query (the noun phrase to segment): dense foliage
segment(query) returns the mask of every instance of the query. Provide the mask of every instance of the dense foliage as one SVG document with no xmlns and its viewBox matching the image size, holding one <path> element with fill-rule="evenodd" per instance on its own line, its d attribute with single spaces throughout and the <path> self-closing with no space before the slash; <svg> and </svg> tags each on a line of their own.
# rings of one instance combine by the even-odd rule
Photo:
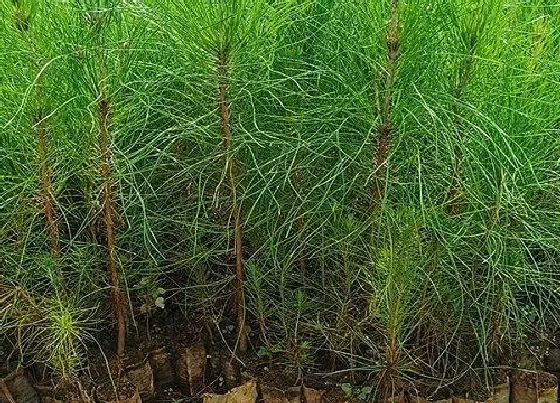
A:
<svg viewBox="0 0 560 403">
<path fill-rule="evenodd" d="M 180 307 L 186 319 L 198 314 L 211 326 L 236 322 L 238 346 L 262 353 L 286 352 L 301 369 L 321 365 L 327 350 L 339 366 L 393 379 L 419 375 L 451 378 L 467 370 L 511 363 L 518 349 L 550 340 L 560 317 L 560 7 L 549 0 L 157 0 L 1 0 L 0 8 L 0 337 L 7 354 L 24 362 L 40 360 L 71 379 L 100 331 L 126 319 L 129 333 L 153 313 Z"/>
</svg>

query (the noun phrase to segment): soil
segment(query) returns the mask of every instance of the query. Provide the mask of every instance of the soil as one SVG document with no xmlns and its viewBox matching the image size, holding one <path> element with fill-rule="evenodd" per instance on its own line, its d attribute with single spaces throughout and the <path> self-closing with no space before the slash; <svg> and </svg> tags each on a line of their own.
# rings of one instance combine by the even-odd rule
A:
<svg viewBox="0 0 560 403">
<path fill-rule="evenodd" d="M 552 348 L 554 349 L 550 349 L 549 354 L 546 356 L 545 361 L 545 368 L 550 372 L 560 372 L 560 348 Z"/>
<path fill-rule="evenodd" d="M 494 388 L 498 387 L 508 382 L 508 372 L 505 370 L 498 370 L 491 374 L 490 385 L 486 385 L 484 374 L 481 370 L 478 372 L 474 371 L 452 385 L 455 400 L 459 401 L 464 397 L 466 402 L 471 401 L 475 401 L 486 402 L 493 394 Z"/>
<path fill-rule="evenodd" d="M 340 390 L 336 389 L 328 389 L 323 396 L 323 403 L 361 403 L 361 401 L 355 398 L 349 398 L 343 394 Z"/>
<path fill-rule="evenodd" d="M 558 399 L 557 380 L 555 376 L 549 373 L 533 371 L 515 370 L 513 372 L 511 390 L 511 401 L 519 403 L 556 403 Z"/>
<path fill-rule="evenodd" d="M 114 386 L 111 382 L 107 382 L 96 389 L 96 394 L 99 401 L 104 402 L 133 402 L 139 400 L 135 397 L 138 393 L 137 387 L 127 380 L 121 379 Z M 116 398 L 118 393 L 118 399 Z"/>
<path fill-rule="evenodd" d="M 214 330 L 199 318 L 193 320 L 194 324 L 187 326 L 183 314 L 178 311 L 167 310 L 151 317 L 138 326 L 137 332 L 131 331 L 127 341 L 126 355 L 122 363 L 113 358 L 116 352 L 112 332 L 106 332 L 109 338 L 100 341 L 100 347 L 91 346 L 87 360 L 79 378 L 81 389 L 91 396 L 93 389 L 99 401 L 111 402 L 115 400 L 115 390 L 111 381 L 119 380 L 119 368 L 121 376 L 118 385 L 118 395 L 126 402 L 136 402 L 139 394 L 144 402 L 202 401 L 202 396 L 209 393 L 222 394 L 248 380 L 256 380 L 259 386 L 259 400 L 268 403 L 358 403 L 358 399 L 342 392 L 340 385 L 345 382 L 354 385 L 371 384 L 372 380 L 356 375 L 323 375 L 333 370 L 332 363 L 325 354 L 318 364 L 316 373 L 298 371 L 291 358 L 279 353 L 264 357 L 251 353 L 239 358 L 233 357 L 230 349 L 235 343 L 235 331 L 227 332 L 222 329 L 234 328 L 231 323 L 220 324 L 221 332 Z M 431 399 L 417 401 L 436 401 L 449 402 L 453 396 L 484 402 L 491 394 L 484 386 L 483 377 L 473 375 L 468 380 L 462 379 L 452 384 L 429 380 L 418 380 L 397 385 L 397 395 L 404 391 L 403 401 L 413 401 L 417 396 Z M 45 366 L 36 364 L 28 374 L 40 395 L 55 401 L 69 401 L 78 394 L 75 386 L 65 386 L 55 381 Z M 526 387 L 544 389 L 556 387 L 557 381 L 555 376 L 543 372 L 527 371 L 514 371 L 513 381 Z M 494 377 L 494 386 L 508 380 L 508 371 L 497 371 Z"/>
<path fill-rule="evenodd" d="M 39 403 L 39 397 L 37 393 L 23 369 L 18 369 L 6 377 L 0 380 L 0 403 L 12 403 L 16 402 Z"/>
<path fill-rule="evenodd" d="M 553 375 L 545 372 L 529 371 L 524 371 L 516 370 L 514 372 L 512 382 L 515 384 L 519 384 L 520 386 L 532 389 L 538 389 L 540 390 L 554 388 L 557 386 L 558 382 L 557 378 Z"/>
<path fill-rule="evenodd" d="M 450 388 L 437 382 L 433 381 L 418 380 L 408 387 L 406 391 L 406 395 L 409 400 L 414 401 L 415 398 L 429 398 L 428 402 L 429 401 L 441 401 L 443 402 L 451 399 L 453 394 Z"/>
</svg>

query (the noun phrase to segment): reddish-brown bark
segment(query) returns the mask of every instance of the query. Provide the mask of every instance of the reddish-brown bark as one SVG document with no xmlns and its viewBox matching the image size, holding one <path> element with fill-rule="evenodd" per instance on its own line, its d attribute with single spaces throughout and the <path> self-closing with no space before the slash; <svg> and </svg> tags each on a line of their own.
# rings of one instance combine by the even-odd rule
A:
<svg viewBox="0 0 560 403">
<path fill-rule="evenodd" d="M 105 224 L 105 229 L 107 253 L 107 266 L 109 282 L 111 287 L 111 301 L 113 305 L 114 316 L 117 322 L 117 353 L 120 358 L 124 355 L 126 338 L 126 304 L 124 295 L 121 290 L 119 284 L 115 217 L 114 216 L 115 209 L 112 188 L 110 144 L 109 124 L 110 112 L 109 102 L 103 93 L 98 105 L 99 109 L 99 141 L 101 161 L 101 173 L 103 184 L 103 193 L 102 197 L 103 213 Z"/>
<path fill-rule="evenodd" d="M 230 186 L 232 202 L 231 215 L 234 219 L 235 267 L 235 292 L 238 345 L 238 350 L 243 353 L 247 350 L 247 337 L 245 329 L 246 314 L 244 290 L 244 274 L 243 249 L 243 231 L 242 210 L 237 198 L 237 171 L 235 158 L 231 155 L 232 139 L 232 134 L 230 116 L 229 91 L 229 63 L 228 54 L 226 49 L 222 49 L 218 54 L 217 69 L 218 73 L 219 85 L 218 103 L 219 109 L 220 131 L 224 150 L 226 154 L 226 165 Z"/>
<path fill-rule="evenodd" d="M 379 128 L 379 134 L 377 148 L 375 158 L 375 164 L 374 171 L 377 176 L 373 193 L 373 200 L 374 208 L 376 208 L 383 197 L 385 190 L 382 179 L 382 171 L 384 171 L 386 167 L 390 140 L 393 130 L 392 122 L 387 122 Z"/>
<path fill-rule="evenodd" d="M 33 119 L 33 129 L 37 137 L 37 147 L 40 181 L 40 194 L 48 240 L 51 252 L 56 259 L 61 255 L 60 238 L 58 225 L 56 217 L 54 191 L 52 183 L 51 170 L 49 162 L 49 145 L 48 132 L 45 126 L 44 115 L 43 111 L 44 107 L 43 92 L 43 76 L 40 74 L 43 67 L 40 56 L 36 53 L 33 40 L 28 31 L 30 16 L 24 11 L 20 2 L 16 1 L 14 4 L 14 15 L 16 27 L 28 42 L 30 51 L 35 69 L 35 73 L 39 75 L 36 81 L 35 104 L 35 115 Z"/>
<path fill-rule="evenodd" d="M 392 118 L 393 89 L 396 73 L 399 54 L 398 23 L 398 0 L 393 0 L 391 5 L 390 16 L 387 38 L 387 64 L 385 73 L 384 88 L 384 96 L 382 104 L 381 117 L 381 123 L 378 130 L 378 138 L 374 161 L 374 176 L 375 174 L 374 188 L 372 194 L 373 207 L 376 209 L 384 196 L 385 188 L 383 184 L 383 178 L 387 168 L 390 143 L 394 129 Z"/>
<path fill-rule="evenodd" d="M 47 130 L 45 129 L 41 112 L 38 112 L 36 117 L 34 126 L 38 141 L 38 152 L 40 169 L 41 185 L 40 191 L 48 238 L 51 251 L 54 257 L 58 258 L 61 252 L 59 231 L 54 204 L 54 192 L 52 183 L 50 167 L 48 159 L 48 145 Z"/>
</svg>

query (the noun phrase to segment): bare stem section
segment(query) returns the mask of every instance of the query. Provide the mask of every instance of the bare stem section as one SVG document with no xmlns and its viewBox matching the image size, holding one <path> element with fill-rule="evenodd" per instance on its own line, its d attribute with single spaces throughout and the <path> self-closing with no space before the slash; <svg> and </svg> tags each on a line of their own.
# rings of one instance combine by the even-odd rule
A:
<svg viewBox="0 0 560 403">
<path fill-rule="evenodd" d="M 110 103 L 107 93 L 107 84 L 108 76 L 105 55 L 101 55 L 102 59 L 100 75 L 100 96 L 98 100 L 99 124 L 99 149 L 101 162 L 100 173 L 102 181 L 102 206 L 105 229 L 107 253 L 107 267 L 109 283 L 111 288 L 111 298 L 113 313 L 117 323 L 117 353 L 120 360 L 124 356 L 126 337 L 126 305 L 125 296 L 120 287 L 118 273 L 118 258 L 116 237 L 117 233 L 115 214 L 115 203 L 113 193 L 113 186 L 111 152 L 110 113 Z M 104 41 L 100 37 L 102 45 Z"/>
<path fill-rule="evenodd" d="M 40 195 L 50 249 L 53 257 L 58 258 L 61 251 L 59 230 L 56 217 L 54 192 L 53 188 L 50 163 L 49 158 L 49 141 L 47 129 L 45 125 L 44 110 L 43 77 L 39 75 L 36 81 L 35 104 L 35 110 L 33 118 L 33 129 L 37 138 L 37 151 L 39 167 L 40 181 Z M 35 51 L 35 44 L 32 37 L 29 34 L 29 23 L 30 17 L 23 8 L 23 6 L 20 1 L 14 1 L 14 23 L 16 28 L 28 43 L 29 48 L 35 67 L 36 74 L 41 74 L 42 66 L 40 58 Z"/>
<path fill-rule="evenodd" d="M 237 194 L 237 170 L 235 158 L 232 154 L 232 134 L 230 118 L 229 89 L 229 57 L 227 48 L 222 48 L 218 53 L 217 68 L 219 85 L 218 104 L 219 108 L 220 130 L 223 146 L 226 153 L 226 165 L 227 173 L 230 184 L 232 202 L 231 215 L 234 219 L 235 255 L 236 276 L 235 283 L 236 317 L 237 329 L 238 347 L 239 351 L 243 353 L 247 351 L 247 337 L 245 329 L 246 313 L 245 305 L 244 286 L 243 239 L 243 226 L 241 205 L 238 201 Z"/>
<path fill-rule="evenodd" d="M 48 134 L 43 122 L 43 114 L 40 108 L 38 109 L 35 117 L 34 128 L 38 141 L 38 152 L 40 169 L 41 183 L 41 197 L 45 219 L 50 248 L 52 253 L 55 258 L 59 258 L 61 251 L 59 230 L 56 216 L 54 196 L 50 166 L 48 158 L 49 149 Z"/>
<path fill-rule="evenodd" d="M 386 172 L 387 166 L 387 161 L 391 138 L 394 130 L 392 114 L 393 90 L 399 55 L 398 18 L 398 0 L 391 0 L 391 6 L 387 38 L 387 62 L 383 86 L 384 96 L 382 100 L 381 115 L 381 123 L 378 129 L 378 139 L 374 162 L 374 173 L 376 178 L 372 197 L 374 210 L 377 208 L 384 195 L 385 189 L 382 178 Z"/>
<path fill-rule="evenodd" d="M 107 267 L 109 280 L 111 288 L 111 298 L 118 331 L 117 340 L 117 353 L 121 358 L 124 354 L 126 337 L 126 312 L 124 297 L 119 285 L 117 264 L 118 260 L 117 254 L 116 229 L 114 215 L 114 200 L 112 190 L 111 163 L 110 150 L 109 127 L 109 102 L 104 93 L 98 103 L 99 111 L 100 135 L 99 139 L 101 160 L 101 173 L 103 184 L 103 212 L 105 223 L 107 254 Z"/>
</svg>

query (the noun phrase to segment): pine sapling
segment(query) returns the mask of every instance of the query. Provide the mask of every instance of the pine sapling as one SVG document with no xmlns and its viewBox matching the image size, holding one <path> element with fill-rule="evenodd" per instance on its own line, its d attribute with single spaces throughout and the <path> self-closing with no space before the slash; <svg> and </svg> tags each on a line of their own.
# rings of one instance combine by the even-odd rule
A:
<svg viewBox="0 0 560 403">
<path fill-rule="evenodd" d="M 218 83 L 219 89 L 218 100 L 220 127 L 220 131 L 223 147 L 226 154 L 226 165 L 227 175 L 230 183 L 231 199 L 232 203 L 231 210 L 231 215 L 234 220 L 234 243 L 236 275 L 235 276 L 235 297 L 238 346 L 239 351 L 243 353 L 247 351 L 247 337 L 245 329 L 246 313 L 244 291 L 244 265 L 242 251 L 243 253 L 243 224 L 241 214 L 241 205 L 238 200 L 237 195 L 237 170 L 236 161 L 232 153 L 232 134 L 230 116 L 229 89 L 229 50 L 227 46 L 222 46 L 218 52 L 217 63 Z"/>
<path fill-rule="evenodd" d="M 105 224 L 107 255 L 107 267 L 110 285 L 111 285 L 111 299 L 117 324 L 117 353 L 120 358 L 124 355 L 126 336 L 126 307 L 123 293 L 120 288 L 117 268 L 118 262 L 116 238 L 115 211 L 115 207 L 112 189 L 112 183 L 109 124 L 110 104 L 103 90 L 101 98 L 98 102 L 99 114 L 99 141 L 101 161 L 101 174 L 103 185 L 102 205 Z"/>
<path fill-rule="evenodd" d="M 100 172 L 102 183 L 102 207 L 106 239 L 107 257 L 107 267 L 109 283 L 111 288 L 111 293 L 110 297 L 117 326 L 117 354 L 120 362 L 124 356 L 126 339 L 126 305 L 125 296 L 119 285 L 116 218 L 115 214 L 116 210 L 113 192 L 113 183 L 111 150 L 112 146 L 110 124 L 111 105 L 108 95 L 107 83 L 109 78 L 108 74 L 107 57 L 105 50 L 105 37 L 100 28 L 104 21 L 104 14 L 98 14 L 92 20 L 95 25 L 100 52 L 99 84 L 100 88 L 97 103 L 98 108 L 99 138 L 99 151 L 101 161 Z"/>
<path fill-rule="evenodd" d="M 383 90 L 384 94 L 381 104 L 381 123 L 378 129 L 378 138 L 374 161 L 374 168 L 375 180 L 372 198 L 375 210 L 384 196 L 384 186 L 381 179 L 386 171 L 389 148 L 394 129 L 394 124 L 392 118 L 392 109 L 394 86 L 396 76 L 399 53 L 398 20 L 398 0 L 391 0 L 391 5 L 386 43 L 387 47 L 387 62 L 384 74 Z"/>
<path fill-rule="evenodd" d="M 33 129 L 37 138 L 37 149 L 40 178 L 40 196 L 50 249 L 53 256 L 57 260 L 61 251 L 59 230 L 56 215 L 54 194 L 49 157 L 49 138 L 47 129 L 45 124 L 44 109 L 43 78 L 42 73 L 43 65 L 40 58 L 35 49 L 35 43 L 29 33 L 29 28 L 30 16 L 24 9 L 21 2 L 17 0 L 13 2 L 14 6 L 15 27 L 28 43 L 37 76 L 36 82 L 35 103 L 33 121 Z"/>
</svg>

